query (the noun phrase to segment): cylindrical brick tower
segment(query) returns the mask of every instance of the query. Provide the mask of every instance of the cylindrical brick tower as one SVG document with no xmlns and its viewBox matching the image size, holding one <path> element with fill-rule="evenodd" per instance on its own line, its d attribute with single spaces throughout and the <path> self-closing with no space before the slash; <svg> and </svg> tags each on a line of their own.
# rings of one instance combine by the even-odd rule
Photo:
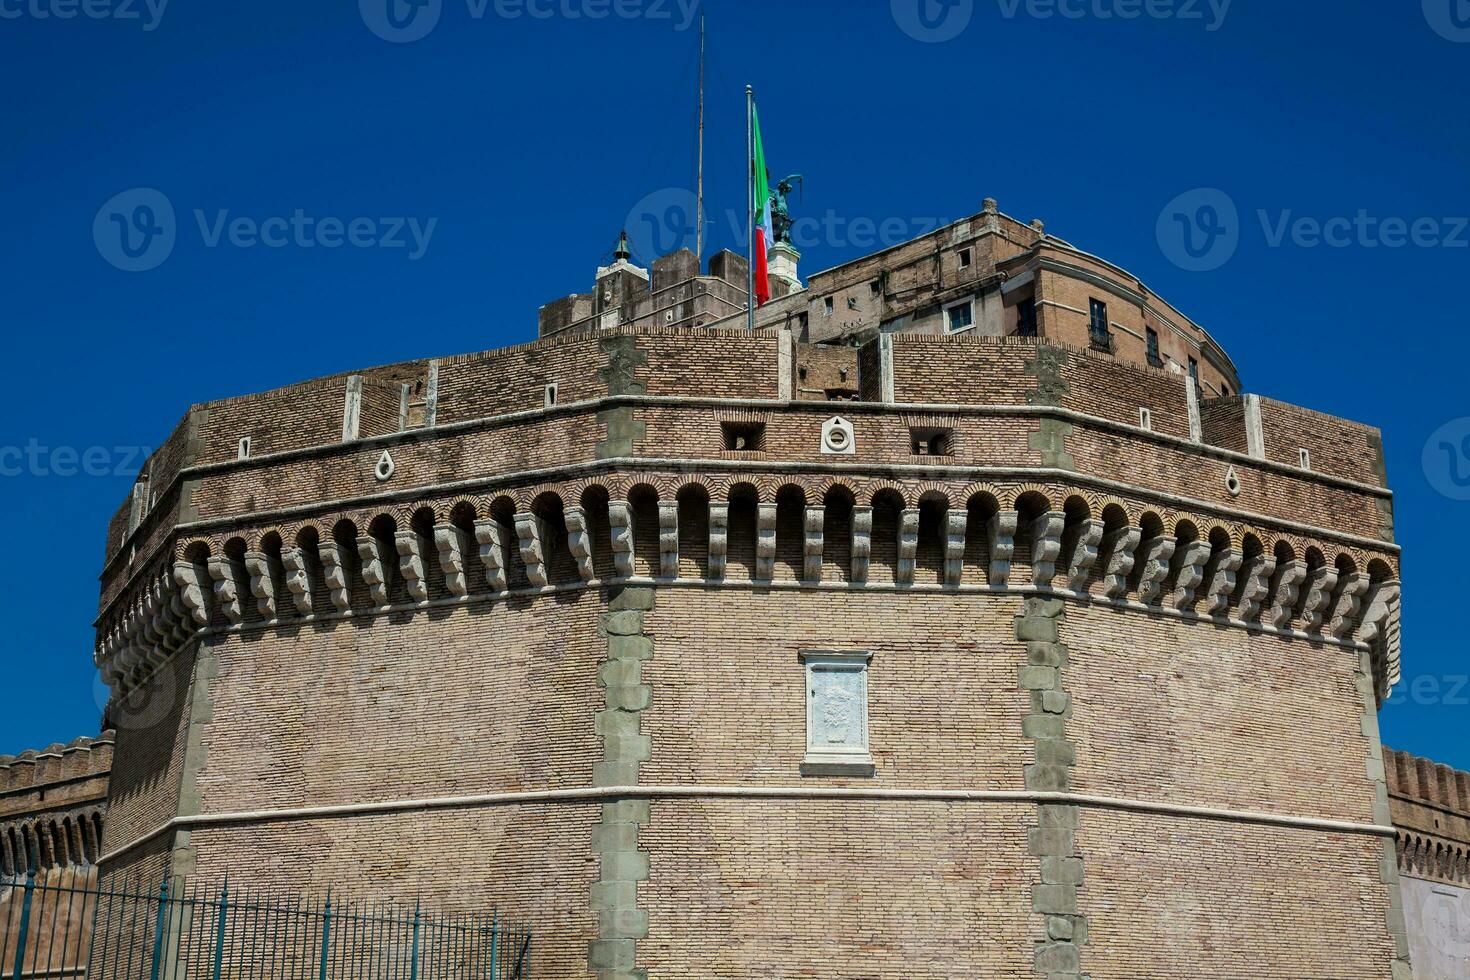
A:
<svg viewBox="0 0 1470 980">
<path fill-rule="evenodd" d="M 109 533 L 97 653 L 118 727 L 102 868 L 219 875 L 264 884 L 307 881 L 362 895 L 418 893 L 439 907 L 496 905 L 535 928 L 535 976 L 616 978 L 1407 977 L 1407 954 L 1376 713 L 1398 670 L 1398 556 L 1377 430 L 1240 392 L 1234 365 L 1209 335 L 1120 269 L 987 206 L 979 215 L 904 246 L 823 273 L 764 308 L 753 333 L 728 298 L 744 269 L 722 254 L 707 276 L 610 267 L 630 298 L 618 306 L 571 296 L 527 346 L 367 370 L 193 407 L 155 456 Z"/>
</svg>

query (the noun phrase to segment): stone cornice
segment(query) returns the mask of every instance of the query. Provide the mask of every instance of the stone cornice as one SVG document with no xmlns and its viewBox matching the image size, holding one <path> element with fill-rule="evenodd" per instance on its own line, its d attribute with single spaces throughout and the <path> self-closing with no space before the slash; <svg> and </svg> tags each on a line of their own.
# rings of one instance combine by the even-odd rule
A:
<svg viewBox="0 0 1470 980">
<path fill-rule="evenodd" d="M 1392 542 L 1283 519 L 1074 471 L 1043 467 L 1028 467 L 844 463 L 799 461 L 636 457 L 632 456 L 580 462 L 449 482 L 416 486 L 347 498 L 320 501 L 178 524 L 170 537 L 206 532 L 240 523 L 292 518 L 327 509 L 389 504 L 418 497 L 451 494 L 611 472 L 615 470 L 671 469 L 677 472 L 764 471 L 776 473 L 834 473 L 939 479 L 1058 479 L 1110 492 L 1142 496 L 1167 504 L 1218 515 L 1224 519 L 1262 525 L 1397 555 L 1402 549 Z M 423 440 L 423 432 L 444 432 L 444 428 L 425 430 L 283 453 L 240 462 L 213 464 L 184 472 L 226 472 L 245 464 L 272 460 L 287 461 L 307 455 L 349 454 L 374 449 L 386 442 Z M 137 556 L 138 567 L 94 622 L 95 626 L 145 575 L 148 564 L 172 545 L 166 537 L 149 553 Z M 1061 414 L 1062 419 L 1075 414 L 1065 410 L 1016 407 L 1014 414 Z M 1389 498 L 1392 492 L 1346 481 L 1335 481 L 1348 488 Z M 943 406 L 903 405 L 904 411 L 933 413 L 946 410 Z M 789 403 L 717 402 L 721 405 L 781 407 Z M 1281 467 L 1294 475 L 1313 476 L 1319 475 Z M 1140 429 L 1118 426 L 1125 431 L 1156 435 Z"/>
<path fill-rule="evenodd" d="M 1063 792 L 815 786 L 627 785 L 551 790 L 536 790 L 235 812 L 176 817 L 102 855 L 98 863 L 110 862 L 174 830 L 302 820 L 315 820 L 447 809 L 468 809 L 546 803 L 590 804 L 619 799 L 718 799 L 744 801 L 783 800 L 917 802 L 985 804 L 1029 804 L 1075 806 L 1193 819 L 1255 824 L 1315 831 L 1393 838 L 1396 832 L 1392 826 L 1341 820 Z"/>
</svg>

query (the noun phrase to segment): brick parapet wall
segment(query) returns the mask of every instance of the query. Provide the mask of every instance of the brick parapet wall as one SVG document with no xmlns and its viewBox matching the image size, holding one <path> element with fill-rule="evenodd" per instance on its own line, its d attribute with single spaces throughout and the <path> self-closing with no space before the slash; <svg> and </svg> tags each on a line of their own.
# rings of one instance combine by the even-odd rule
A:
<svg viewBox="0 0 1470 980">
<path fill-rule="evenodd" d="M 1386 749 L 1384 753 L 1387 787 L 1394 825 L 1398 828 L 1398 857 L 1400 870 L 1406 875 L 1470 888 L 1470 774 L 1405 752 Z"/>
<path fill-rule="evenodd" d="M 103 821 L 114 751 L 115 733 L 108 731 L 95 738 L 79 738 L 66 745 L 56 744 L 39 751 L 25 751 L 16 756 L 0 756 L 0 876 L 22 876 L 29 870 L 48 873 L 56 868 L 92 866 L 100 851 Z"/>
</svg>

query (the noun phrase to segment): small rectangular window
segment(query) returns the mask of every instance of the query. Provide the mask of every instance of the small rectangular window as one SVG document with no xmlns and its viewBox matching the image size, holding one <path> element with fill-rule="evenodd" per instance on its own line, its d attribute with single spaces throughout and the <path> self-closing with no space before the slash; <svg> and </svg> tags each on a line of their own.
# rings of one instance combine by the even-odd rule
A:
<svg viewBox="0 0 1470 980">
<path fill-rule="evenodd" d="M 1146 407 L 1139 407 L 1139 426 L 1147 431 L 1152 429 L 1152 419 L 1151 410 Z"/>
<path fill-rule="evenodd" d="M 721 424 L 724 450 L 731 452 L 759 452 L 764 446 L 765 422 L 730 422 Z"/>
<path fill-rule="evenodd" d="M 829 316 L 833 314 L 834 310 L 834 297 L 829 296 L 824 299 L 824 313 Z"/>
<path fill-rule="evenodd" d="M 559 389 L 557 383 L 550 383 L 545 386 L 544 400 L 544 404 L 546 408 L 554 407 L 558 402 Z"/>
<path fill-rule="evenodd" d="M 1148 363 L 1155 367 L 1163 367 L 1163 362 L 1161 356 L 1159 341 L 1159 336 L 1156 330 L 1150 328 L 1146 328 L 1147 353 Z"/>
<path fill-rule="evenodd" d="M 1299 455 L 1300 467 L 1307 470 L 1311 469 L 1311 459 L 1309 450 L 1305 448 L 1299 448 Z"/>
<path fill-rule="evenodd" d="M 870 283 L 870 294 L 875 297 L 881 294 L 881 282 L 877 280 Z"/>
<path fill-rule="evenodd" d="M 964 269 L 969 268 L 972 263 L 972 254 L 970 249 L 966 248 L 959 251 L 959 268 Z"/>
<path fill-rule="evenodd" d="M 921 456 L 952 456 L 954 451 L 954 430 L 950 428 L 930 427 L 910 427 L 911 454 Z"/>
<path fill-rule="evenodd" d="M 237 460 L 243 460 L 250 458 L 252 445 L 251 437 L 244 437 L 239 440 L 237 451 Z"/>
<path fill-rule="evenodd" d="M 1112 340 L 1106 303 L 1095 298 L 1090 300 L 1089 327 L 1091 345 L 1096 348 L 1106 350 L 1111 350 Z"/>
<path fill-rule="evenodd" d="M 1035 298 L 1028 298 L 1021 301 L 1017 307 L 1017 326 L 1016 335 L 1022 337 L 1034 337 L 1038 336 Z"/>
<path fill-rule="evenodd" d="M 947 311 L 947 328 L 949 333 L 957 333 L 973 327 L 973 304 L 968 302 L 951 307 Z"/>
<path fill-rule="evenodd" d="M 1190 357 L 1188 360 L 1188 371 L 1191 379 L 1197 386 L 1200 380 L 1199 373 L 1199 366 L 1196 358 Z"/>
<path fill-rule="evenodd" d="M 873 776 L 875 767 L 870 753 L 868 714 L 868 671 L 872 655 L 864 651 L 849 652 L 802 650 L 799 656 L 806 669 L 807 751 L 800 767 L 803 776 Z"/>
</svg>

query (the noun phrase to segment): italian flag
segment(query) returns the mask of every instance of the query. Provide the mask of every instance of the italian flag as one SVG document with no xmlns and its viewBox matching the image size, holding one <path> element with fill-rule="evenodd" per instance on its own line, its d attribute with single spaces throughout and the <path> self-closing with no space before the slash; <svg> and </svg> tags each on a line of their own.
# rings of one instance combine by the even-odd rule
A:
<svg viewBox="0 0 1470 980">
<path fill-rule="evenodd" d="M 771 298 L 768 271 L 768 254 L 774 243 L 774 236 L 770 203 L 769 173 L 767 168 L 757 113 L 753 103 L 751 108 L 753 141 L 752 180 L 752 189 L 755 224 L 755 237 L 752 250 L 755 295 L 757 307 L 765 305 Z"/>
</svg>

